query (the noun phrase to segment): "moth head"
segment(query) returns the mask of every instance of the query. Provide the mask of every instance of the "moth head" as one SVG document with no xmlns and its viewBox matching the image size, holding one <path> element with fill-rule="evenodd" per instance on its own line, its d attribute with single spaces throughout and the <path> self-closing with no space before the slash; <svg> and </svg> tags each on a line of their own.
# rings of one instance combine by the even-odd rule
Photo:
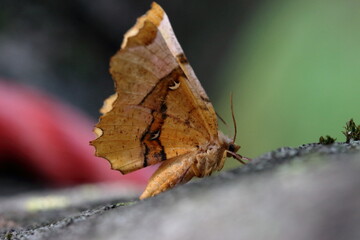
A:
<svg viewBox="0 0 360 240">
<path fill-rule="evenodd" d="M 220 131 L 218 131 L 218 135 L 220 142 L 221 146 L 227 151 L 235 153 L 240 149 L 240 146 L 235 143 L 234 143 L 233 139 L 227 136 L 223 133 Z"/>
<path fill-rule="evenodd" d="M 227 150 L 230 152 L 236 153 L 240 148 L 240 146 L 232 142 L 230 142 L 230 144 L 228 146 Z M 228 157 L 230 157 L 229 154 Z"/>
<path fill-rule="evenodd" d="M 232 157 L 240 161 L 240 162 L 244 163 L 241 161 L 242 157 L 241 155 L 237 154 L 237 152 L 240 148 L 240 146 L 236 144 L 232 141 L 227 144 L 226 153 L 227 157 Z"/>
<path fill-rule="evenodd" d="M 242 159 L 249 160 L 248 158 L 244 157 L 239 154 L 237 154 L 237 152 L 240 148 L 241 147 L 233 142 L 229 142 L 225 151 L 227 157 L 232 157 L 234 158 L 243 164 L 245 164 L 244 160 Z"/>
<path fill-rule="evenodd" d="M 245 164 L 242 160 L 243 157 L 241 155 L 237 154 L 237 152 L 240 148 L 240 146 L 234 143 L 233 139 L 230 138 L 225 135 L 224 135 L 220 130 L 218 134 L 221 145 L 225 151 L 227 157 L 232 157 Z"/>
</svg>

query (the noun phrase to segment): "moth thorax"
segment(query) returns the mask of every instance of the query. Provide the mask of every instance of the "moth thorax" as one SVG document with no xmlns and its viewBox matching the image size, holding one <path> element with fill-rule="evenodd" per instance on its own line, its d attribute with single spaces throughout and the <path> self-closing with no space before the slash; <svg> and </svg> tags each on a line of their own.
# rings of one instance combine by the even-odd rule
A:
<svg viewBox="0 0 360 240">
<path fill-rule="evenodd" d="M 220 151 L 223 151 L 223 148 L 221 146 L 213 144 L 214 145 L 208 145 L 206 150 L 206 154 L 211 155 L 218 155 L 219 150 Z"/>
</svg>

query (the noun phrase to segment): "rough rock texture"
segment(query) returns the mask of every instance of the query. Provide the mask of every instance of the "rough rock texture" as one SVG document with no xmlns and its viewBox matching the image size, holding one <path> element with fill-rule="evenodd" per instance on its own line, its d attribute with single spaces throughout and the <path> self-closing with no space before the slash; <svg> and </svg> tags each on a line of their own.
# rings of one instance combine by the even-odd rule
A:
<svg viewBox="0 0 360 240">
<path fill-rule="evenodd" d="M 36 211 L 36 205 L 32 209 L 20 207 L 25 197 L 21 196 L 11 199 L 0 199 L 0 231 L 2 228 L 2 239 L 136 239 L 246 239 L 265 239 L 269 240 L 290 239 L 294 240 L 307 239 L 360 239 L 360 146 L 360 142 L 351 142 L 350 144 L 336 143 L 329 145 L 308 144 L 297 148 L 282 148 L 259 157 L 246 166 L 211 177 L 195 181 L 162 194 L 156 197 L 142 201 L 134 200 L 134 192 L 128 194 L 123 191 L 115 195 L 116 190 L 97 191 L 100 195 L 96 197 L 74 189 L 70 199 L 77 199 L 62 205 L 55 201 L 50 210 Z M 67 192 L 53 193 L 58 196 L 70 196 Z"/>
</svg>

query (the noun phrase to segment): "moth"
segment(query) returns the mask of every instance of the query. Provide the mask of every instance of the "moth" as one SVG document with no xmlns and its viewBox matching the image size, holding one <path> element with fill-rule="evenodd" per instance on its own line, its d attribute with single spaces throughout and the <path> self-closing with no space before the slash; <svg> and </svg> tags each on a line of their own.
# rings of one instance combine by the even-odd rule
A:
<svg viewBox="0 0 360 240">
<path fill-rule="evenodd" d="M 110 60 L 110 72 L 115 83 L 116 93 L 105 100 L 104 105 L 100 111 L 103 114 L 95 128 L 97 138 L 90 142 L 96 149 L 95 155 L 107 159 L 111 164 L 112 169 L 119 170 L 123 175 L 151 165 L 162 163 L 152 176 L 140 199 L 148 198 L 171 188 L 179 184 L 186 183 L 194 177 L 204 177 L 223 168 L 226 157 L 233 157 L 243 163 L 243 157 L 236 153 L 241 147 L 235 144 L 236 131 L 233 139 L 226 136 L 218 129 L 217 117 L 211 102 L 189 64 L 173 31 L 166 13 L 157 3 L 152 3 L 151 9 L 143 16 L 139 18 L 134 26 L 126 33 L 120 50 Z"/>
</svg>

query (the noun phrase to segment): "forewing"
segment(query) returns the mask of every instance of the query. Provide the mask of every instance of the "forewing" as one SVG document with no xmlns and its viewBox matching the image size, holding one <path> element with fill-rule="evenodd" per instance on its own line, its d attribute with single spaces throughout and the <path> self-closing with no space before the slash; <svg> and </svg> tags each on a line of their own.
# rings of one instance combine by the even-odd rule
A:
<svg viewBox="0 0 360 240">
<path fill-rule="evenodd" d="M 90 143 L 96 147 L 96 155 L 108 159 L 114 169 L 120 170 L 124 174 L 174 157 L 197 151 L 198 147 L 207 143 L 217 137 L 217 122 L 213 108 L 200 84 L 193 73 L 191 68 L 184 59 L 184 54 L 180 54 L 180 49 L 167 17 L 161 7 L 154 3 L 148 13 L 137 20 L 137 24 L 125 34 L 124 40 L 121 48 L 111 60 L 110 65 L 110 71 L 115 83 L 116 93 L 107 99 L 102 109 L 103 115 L 96 127 L 98 138 Z M 176 46 L 177 52 L 173 52 Z"/>
</svg>

